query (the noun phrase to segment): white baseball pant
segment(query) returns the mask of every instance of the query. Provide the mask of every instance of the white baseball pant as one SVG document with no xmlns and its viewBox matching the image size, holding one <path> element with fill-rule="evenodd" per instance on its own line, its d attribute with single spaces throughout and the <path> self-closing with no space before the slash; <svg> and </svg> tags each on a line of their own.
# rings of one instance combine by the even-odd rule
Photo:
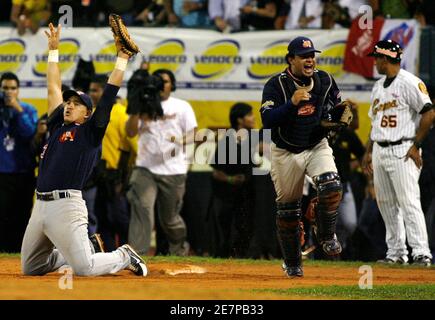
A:
<svg viewBox="0 0 435 320">
<path fill-rule="evenodd" d="M 95 276 L 117 272 L 126 268 L 130 262 L 130 257 L 124 249 L 119 249 L 109 253 L 93 253 L 89 241 L 87 228 L 88 220 L 87 209 L 80 190 L 65 190 L 71 194 L 70 198 L 47 201 L 36 200 L 23 240 L 21 255 L 22 272 L 26 275 L 42 275 L 56 270 L 65 264 L 70 265 L 76 275 L 89 276 Z"/>
<path fill-rule="evenodd" d="M 395 260 L 403 258 L 406 262 L 408 253 L 405 241 L 408 240 L 408 244 L 412 249 L 412 253 L 413 257 L 421 255 L 432 257 L 429 249 L 427 232 L 425 220 L 420 201 L 420 191 L 418 182 L 421 169 L 418 169 L 412 158 L 405 161 L 406 154 L 413 142 L 406 142 L 395 146 L 381 147 L 376 143 L 374 143 L 372 156 L 374 175 L 374 186 L 378 205 L 386 227 L 387 258 Z"/>
</svg>

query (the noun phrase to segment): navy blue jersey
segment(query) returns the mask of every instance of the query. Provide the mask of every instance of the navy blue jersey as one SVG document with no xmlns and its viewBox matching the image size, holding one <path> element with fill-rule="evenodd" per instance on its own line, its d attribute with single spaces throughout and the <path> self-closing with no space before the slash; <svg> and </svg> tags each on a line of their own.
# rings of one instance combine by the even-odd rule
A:
<svg viewBox="0 0 435 320">
<path fill-rule="evenodd" d="M 59 106 L 49 117 L 47 125 L 50 132 L 50 136 L 47 143 L 44 147 L 40 157 L 39 173 L 37 183 L 37 191 L 42 192 L 49 192 L 55 190 L 62 190 L 69 189 L 82 190 L 98 159 L 102 141 L 110 118 L 110 113 L 116 97 L 119 87 L 113 85 L 107 84 L 102 97 L 94 113 L 90 119 L 82 124 L 70 123 L 72 124 L 64 124 L 63 115 L 63 105 Z"/>
<path fill-rule="evenodd" d="M 284 72 L 273 77 L 266 83 L 263 92 L 261 114 L 264 127 L 272 129 L 272 141 L 280 148 L 286 149 L 292 152 L 297 153 L 313 147 L 323 139 L 327 135 L 327 131 L 320 125 L 320 120 L 328 118 L 328 111 L 341 101 L 339 89 L 331 76 L 325 72 L 321 71 L 316 71 L 313 76 L 313 87 L 310 93 L 311 97 L 309 101 L 302 101 L 296 106 L 292 105 L 291 98 L 296 88 L 292 78 L 286 70 Z"/>
</svg>

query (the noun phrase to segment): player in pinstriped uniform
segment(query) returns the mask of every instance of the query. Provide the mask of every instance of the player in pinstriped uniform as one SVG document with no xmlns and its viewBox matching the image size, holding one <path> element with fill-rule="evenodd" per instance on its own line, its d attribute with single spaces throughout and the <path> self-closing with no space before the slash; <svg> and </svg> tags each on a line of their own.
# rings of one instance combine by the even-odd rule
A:
<svg viewBox="0 0 435 320">
<path fill-rule="evenodd" d="M 420 192 L 418 183 L 422 162 L 419 149 L 434 120 L 434 111 L 424 83 L 416 76 L 400 68 L 402 49 L 395 41 L 385 40 L 377 43 L 370 56 L 374 56 L 376 67 L 380 75 L 386 75 L 376 82 L 372 91 L 369 115 L 372 121 L 372 126 L 367 151 L 363 160 L 363 166 L 368 174 L 374 173 L 374 184 L 378 205 L 386 227 L 386 240 L 388 248 L 386 258 L 378 262 L 387 263 L 399 263 L 406 264 L 408 260 L 408 253 L 406 245 L 406 238 L 411 248 L 414 264 L 430 266 L 432 257 L 429 249 L 426 225 L 420 202 Z"/>
</svg>

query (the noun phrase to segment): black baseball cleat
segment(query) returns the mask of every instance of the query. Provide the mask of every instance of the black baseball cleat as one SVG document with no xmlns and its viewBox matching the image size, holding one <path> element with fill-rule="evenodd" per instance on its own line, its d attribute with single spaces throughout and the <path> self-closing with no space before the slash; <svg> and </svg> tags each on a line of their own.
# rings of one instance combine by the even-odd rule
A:
<svg viewBox="0 0 435 320">
<path fill-rule="evenodd" d="M 145 277 L 146 276 L 147 276 L 148 271 L 145 262 L 140 256 L 140 255 L 136 253 L 134 249 L 129 245 L 125 244 L 120 247 L 124 249 L 125 249 L 130 257 L 131 261 L 129 265 L 126 269 L 130 270 L 131 271 L 136 275 Z"/>
<path fill-rule="evenodd" d="M 302 277 L 303 277 L 303 271 L 302 266 L 287 266 L 283 261 L 282 268 L 284 272 L 289 278 Z"/>
<path fill-rule="evenodd" d="M 104 243 L 100 235 L 101 234 L 95 233 L 89 237 L 89 239 L 91 242 L 95 253 L 103 253 L 105 252 L 104 247 Z"/>
<path fill-rule="evenodd" d="M 333 239 L 329 240 L 323 241 L 320 243 L 325 254 L 326 254 L 329 256 L 335 256 L 341 253 L 342 252 L 342 248 L 340 243 L 338 240 L 336 235 L 334 233 L 334 235 Z"/>
<path fill-rule="evenodd" d="M 420 255 L 415 257 L 414 257 L 412 265 L 421 266 L 430 267 L 431 265 L 431 260 L 428 256 Z"/>
</svg>

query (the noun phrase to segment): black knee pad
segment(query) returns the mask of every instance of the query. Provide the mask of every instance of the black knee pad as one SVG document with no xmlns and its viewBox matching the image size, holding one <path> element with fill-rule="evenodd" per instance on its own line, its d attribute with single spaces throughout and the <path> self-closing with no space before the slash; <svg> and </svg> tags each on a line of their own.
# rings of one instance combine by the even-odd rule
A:
<svg viewBox="0 0 435 320">
<path fill-rule="evenodd" d="M 318 209 L 320 212 L 335 213 L 339 206 L 342 196 L 343 188 L 340 179 L 339 175 L 335 172 L 327 172 L 314 178 L 314 182 L 316 186 L 318 195 Z"/>
</svg>

